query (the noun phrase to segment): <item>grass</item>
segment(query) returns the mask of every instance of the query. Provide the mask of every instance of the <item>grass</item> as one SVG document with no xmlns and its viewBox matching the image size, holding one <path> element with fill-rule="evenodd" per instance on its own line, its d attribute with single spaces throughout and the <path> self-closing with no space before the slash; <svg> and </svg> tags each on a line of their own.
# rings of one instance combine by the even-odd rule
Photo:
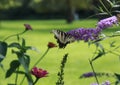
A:
<svg viewBox="0 0 120 85">
<path fill-rule="evenodd" d="M 89 47 L 87 43 L 85 43 L 82 41 L 79 42 L 75 42 L 68 45 L 65 49 L 61 49 L 55 48 L 51 49 L 45 57 L 38 65 L 38 67 L 45 69 L 49 72 L 49 76 L 45 78 L 43 78 L 36 84 L 39 85 L 55 85 L 55 84 L 57 80 L 57 74 L 59 70 L 60 64 L 61 61 L 64 54 L 68 53 L 69 55 L 68 59 L 66 64 L 64 77 L 65 85 L 90 85 L 90 84 L 95 82 L 95 80 L 94 78 L 84 79 L 79 79 L 79 76 L 83 73 L 92 71 L 88 61 L 88 59 L 92 57 L 93 54 L 96 46 L 92 45 Z M 53 42 L 57 44 L 56 41 L 53 36 L 54 35 L 49 32 L 53 29 L 60 29 L 65 31 L 76 28 L 83 27 L 87 28 L 90 27 L 92 28 L 96 26 L 97 20 L 85 20 L 75 21 L 74 23 L 70 24 L 66 24 L 65 20 L 29 20 L 16 20 L 12 21 L 1 21 L 0 32 L 0 39 L 2 40 L 9 35 L 18 33 L 23 31 L 24 29 L 23 23 L 28 23 L 33 27 L 33 31 L 30 31 L 20 37 L 24 37 L 26 40 L 27 45 L 33 46 L 37 48 L 39 51 L 40 52 L 28 51 L 28 54 L 32 55 L 31 56 L 31 61 L 30 66 L 32 67 L 34 63 L 38 60 L 41 55 L 46 51 L 48 42 Z M 95 61 L 94 64 L 95 70 L 99 72 L 108 72 L 112 73 L 119 72 L 119 68 L 118 68 L 120 63 L 119 61 L 119 57 L 112 54 L 108 54 Z M 0 85 L 6 85 L 9 83 L 14 83 L 15 77 L 14 73 L 10 78 L 6 79 L 5 78 L 5 72 L 7 71 L 3 71 L 1 68 L 0 71 Z M 12 54 L 11 53 L 11 49 L 8 49 L 8 52 L 6 57 L 2 63 L 4 66 L 5 70 L 9 69 L 10 62 L 14 59 L 16 59 L 16 55 Z M 112 28 L 105 31 L 103 31 L 107 34 L 112 34 L 110 33 L 117 30 L 120 28 Z M 114 81 L 114 79 L 113 78 L 103 77 L 101 79 L 100 77 L 100 82 L 107 80 Z M 105 47 L 108 47 L 108 43 L 111 42 L 109 39 L 107 40 L 102 42 Z M 7 40 L 8 44 L 14 41 L 16 41 L 16 37 L 14 37 Z M 19 79 L 19 83 L 23 77 L 24 76 L 20 75 L 18 81 Z M 118 43 L 120 39 L 116 38 L 113 38 L 114 41 L 115 39 Z M 27 81 L 26 83 L 25 81 L 23 85 L 27 85 Z"/>
</svg>

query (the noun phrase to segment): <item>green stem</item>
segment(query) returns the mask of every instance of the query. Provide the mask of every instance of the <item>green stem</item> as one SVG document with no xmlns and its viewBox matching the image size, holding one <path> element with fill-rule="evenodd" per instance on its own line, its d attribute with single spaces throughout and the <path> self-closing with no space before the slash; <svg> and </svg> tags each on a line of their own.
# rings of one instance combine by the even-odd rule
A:
<svg viewBox="0 0 120 85">
<path fill-rule="evenodd" d="M 36 84 L 39 79 L 40 78 L 36 78 L 35 82 L 32 84 L 35 85 Z"/>
<path fill-rule="evenodd" d="M 112 16 L 112 15 L 106 7 L 102 1 L 103 0 L 99 0 L 101 4 L 105 9 L 107 13 L 111 16 Z"/>
<path fill-rule="evenodd" d="M 24 76 L 20 84 L 21 85 L 22 85 L 24 80 L 25 80 L 25 76 Z"/>
<path fill-rule="evenodd" d="M 95 71 L 91 60 L 89 60 L 90 65 L 95 76 L 95 79 L 98 85 L 99 85 L 99 83 L 98 79 L 96 75 L 96 72 Z"/>
<path fill-rule="evenodd" d="M 3 41 L 5 41 L 11 37 L 16 36 L 22 35 L 22 34 L 26 32 L 26 30 L 20 33 L 11 35 L 5 38 Z"/>
<path fill-rule="evenodd" d="M 116 37 L 120 37 L 120 35 L 112 35 L 110 36 L 105 36 L 107 37 L 100 38 L 92 42 L 93 43 L 98 42 L 102 40 L 104 40 L 110 38 Z"/>
<path fill-rule="evenodd" d="M 40 58 L 33 66 L 33 67 L 37 65 L 44 57 L 48 52 L 50 48 L 47 48 L 47 50 L 45 52 Z"/>
<path fill-rule="evenodd" d="M 16 73 L 15 84 L 16 85 L 17 85 L 18 75 L 18 73 Z M 18 66 L 17 71 L 19 71 L 19 67 Z"/>
</svg>

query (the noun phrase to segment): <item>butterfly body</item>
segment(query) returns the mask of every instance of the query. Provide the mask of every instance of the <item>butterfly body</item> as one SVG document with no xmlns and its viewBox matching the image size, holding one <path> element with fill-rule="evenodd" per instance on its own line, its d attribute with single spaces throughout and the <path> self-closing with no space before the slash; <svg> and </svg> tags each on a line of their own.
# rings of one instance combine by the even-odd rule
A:
<svg viewBox="0 0 120 85">
<path fill-rule="evenodd" d="M 55 38 L 57 39 L 57 43 L 59 44 L 59 48 L 65 48 L 67 44 L 68 44 L 75 41 L 74 37 L 67 33 L 60 30 L 52 30 L 52 34 L 53 33 Z"/>
</svg>

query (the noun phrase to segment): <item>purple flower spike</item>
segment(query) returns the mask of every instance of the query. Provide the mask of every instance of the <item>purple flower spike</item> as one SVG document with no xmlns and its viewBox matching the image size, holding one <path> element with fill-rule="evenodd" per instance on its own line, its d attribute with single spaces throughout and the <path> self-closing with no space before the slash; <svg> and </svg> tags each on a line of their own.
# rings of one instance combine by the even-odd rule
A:
<svg viewBox="0 0 120 85">
<path fill-rule="evenodd" d="M 97 25 L 97 29 L 101 29 L 102 30 L 109 27 L 112 27 L 113 25 L 118 23 L 118 20 L 116 16 L 112 16 L 112 17 L 107 18 L 99 21 Z"/>
<path fill-rule="evenodd" d="M 67 33 L 71 35 L 77 40 L 84 40 L 86 42 L 90 40 L 94 40 L 98 39 L 99 35 L 99 34 L 101 31 L 97 29 L 91 28 L 87 29 L 83 28 L 77 28 L 79 29 L 72 30 L 68 32 Z"/>
<path fill-rule="evenodd" d="M 82 74 L 81 78 L 87 78 L 95 76 L 96 75 L 92 72 L 90 72 Z"/>
</svg>

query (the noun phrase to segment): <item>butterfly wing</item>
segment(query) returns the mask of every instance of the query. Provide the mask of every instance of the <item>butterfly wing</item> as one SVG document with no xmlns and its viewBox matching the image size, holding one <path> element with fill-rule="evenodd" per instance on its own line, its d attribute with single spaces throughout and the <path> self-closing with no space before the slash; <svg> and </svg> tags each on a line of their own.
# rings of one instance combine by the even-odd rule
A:
<svg viewBox="0 0 120 85">
<path fill-rule="evenodd" d="M 75 41 L 74 37 L 69 34 L 67 34 L 67 33 L 60 30 L 52 30 L 52 34 L 53 32 L 55 37 L 57 40 L 58 45 L 59 43 L 59 48 L 65 48 L 67 44 Z"/>
</svg>

